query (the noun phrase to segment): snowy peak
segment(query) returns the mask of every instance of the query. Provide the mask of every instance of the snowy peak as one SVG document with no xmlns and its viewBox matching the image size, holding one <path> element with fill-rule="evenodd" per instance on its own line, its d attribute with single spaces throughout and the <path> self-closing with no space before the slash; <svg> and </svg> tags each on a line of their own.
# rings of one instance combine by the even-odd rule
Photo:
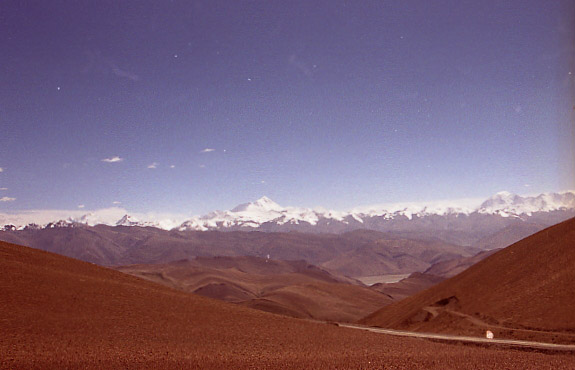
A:
<svg viewBox="0 0 575 370">
<path fill-rule="evenodd" d="M 417 203 L 400 203 L 368 206 L 355 208 L 350 211 L 335 211 L 322 208 L 282 207 L 266 196 L 261 197 L 255 201 L 239 205 L 231 210 L 214 212 L 189 218 L 181 217 L 177 219 L 151 214 L 138 214 L 139 219 L 126 213 L 125 209 L 115 208 L 99 210 L 66 218 L 65 211 L 58 211 L 57 221 L 51 221 L 46 216 L 42 219 L 19 215 L 0 214 L 0 231 L 20 230 L 24 229 L 74 227 L 82 225 L 95 225 L 155 227 L 168 230 L 249 230 L 278 231 L 301 230 L 308 232 L 339 232 L 361 228 L 384 230 L 390 222 L 408 222 L 429 217 L 457 217 L 476 214 L 507 218 L 519 218 L 525 220 L 529 217 L 548 212 L 568 212 L 557 217 L 573 217 L 575 213 L 575 190 L 558 193 L 546 193 L 530 196 L 522 196 L 504 191 L 485 199 L 465 199 Z"/>
<path fill-rule="evenodd" d="M 521 197 L 515 194 L 505 191 L 501 191 L 489 198 L 480 205 L 479 210 L 482 211 L 483 209 L 483 213 L 493 213 L 521 203 L 522 199 Z"/>
<path fill-rule="evenodd" d="M 264 196 L 254 202 L 247 203 L 239 205 L 230 211 L 235 213 L 244 212 L 250 212 L 257 211 L 255 212 L 268 211 L 273 211 L 280 212 L 284 209 L 269 198 Z"/>
<path fill-rule="evenodd" d="M 521 196 L 507 192 L 501 192 L 496 194 L 483 202 L 477 211 L 484 214 L 497 214 L 504 217 L 527 215 L 529 216 L 537 212 L 547 212 L 559 210 L 564 210 L 575 209 L 575 193 L 570 191 L 560 193 L 545 193 L 534 196 Z"/>
<path fill-rule="evenodd" d="M 58 221 L 49 223 L 44 227 L 48 229 L 56 228 L 60 228 L 73 227 L 75 226 L 74 222 L 73 222 L 69 220 L 60 220 Z"/>
<path fill-rule="evenodd" d="M 281 206 L 276 203 L 266 196 L 264 196 L 254 202 L 253 204 L 263 209 L 270 210 L 281 210 L 282 208 Z"/>
<path fill-rule="evenodd" d="M 272 223 L 276 225 L 298 225 L 305 222 L 311 225 L 315 225 L 319 218 L 318 214 L 311 209 L 292 207 L 283 207 L 276 203 L 268 197 L 264 196 L 255 201 L 239 205 L 228 211 L 216 211 L 200 217 L 195 217 L 183 223 L 178 229 L 181 230 L 201 230 L 237 228 L 242 229 L 250 228 L 255 229 L 267 223 Z"/>
<path fill-rule="evenodd" d="M 139 220 L 136 218 L 127 214 L 126 213 L 117 223 L 116 221 L 116 226 L 137 226 L 141 224 Z"/>
<path fill-rule="evenodd" d="M 575 210 L 575 192 L 549 193 L 531 197 L 527 196 L 523 197 L 503 190 L 482 202 L 476 199 L 469 199 L 420 203 L 410 203 L 392 204 L 357 208 L 349 212 L 339 212 L 322 209 L 315 210 L 298 207 L 282 207 L 267 197 L 263 197 L 253 202 L 242 204 L 229 211 L 218 211 L 199 217 L 195 217 L 180 225 L 179 230 L 250 229 L 257 229 L 264 225 L 279 227 L 290 225 L 300 225 L 315 226 L 319 223 L 333 225 L 343 225 L 352 227 L 363 227 L 368 222 L 373 225 L 373 220 L 379 219 L 383 220 L 412 219 L 430 216 L 469 215 L 475 213 L 505 217 L 517 217 L 530 216 L 534 213 L 567 210 Z"/>
</svg>

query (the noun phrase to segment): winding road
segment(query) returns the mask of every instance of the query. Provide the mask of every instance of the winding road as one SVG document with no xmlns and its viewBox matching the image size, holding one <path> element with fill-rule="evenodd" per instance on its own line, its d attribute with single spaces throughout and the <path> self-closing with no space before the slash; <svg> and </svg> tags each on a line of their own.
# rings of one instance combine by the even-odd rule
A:
<svg viewBox="0 0 575 370">
<path fill-rule="evenodd" d="M 352 329 L 363 330 L 383 334 L 399 336 L 422 338 L 449 341 L 466 342 L 484 344 L 494 344 L 542 350 L 569 351 L 575 352 L 575 345 L 558 344 L 506 339 L 491 339 L 475 337 L 440 334 L 424 333 L 413 332 L 394 330 L 356 325 L 351 324 L 339 323 L 338 326 Z"/>
</svg>

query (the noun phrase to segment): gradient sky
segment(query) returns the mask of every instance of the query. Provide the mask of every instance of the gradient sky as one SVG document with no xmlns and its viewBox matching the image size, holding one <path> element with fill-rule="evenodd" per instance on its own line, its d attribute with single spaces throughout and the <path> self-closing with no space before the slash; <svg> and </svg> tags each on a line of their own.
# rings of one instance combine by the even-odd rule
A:
<svg viewBox="0 0 575 370">
<path fill-rule="evenodd" d="M 458 198 L 486 197 L 502 189 L 522 194 L 575 189 L 574 82 L 575 30 L 573 1 L 213 1 L 5 1 L 0 2 L 0 211 L 39 209 L 98 209 L 117 205 L 136 212 L 154 211 L 199 214 L 216 209 L 225 209 L 267 195 L 279 204 L 344 209 L 366 204 Z"/>
</svg>

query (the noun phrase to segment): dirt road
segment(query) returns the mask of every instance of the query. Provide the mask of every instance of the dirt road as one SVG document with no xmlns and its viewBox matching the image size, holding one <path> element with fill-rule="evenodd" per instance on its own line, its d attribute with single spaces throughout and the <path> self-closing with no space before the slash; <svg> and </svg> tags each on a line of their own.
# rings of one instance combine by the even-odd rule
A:
<svg viewBox="0 0 575 370">
<path fill-rule="evenodd" d="M 432 339 L 447 341 L 467 342 L 485 344 L 492 344 L 512 346 L 526 348 L 561 351 L 568 351 L 575 352 L 575 345 L 570 345 L 536 342 L 505 339 L 491 339 L 475 337 L 449 335 L 443 334 L 423 333 L 403 331 L 387 329 L 340 323 L 338 326 L 348 328 L 362 330 L 378 333 L 399 336 Z"/>
</svg>

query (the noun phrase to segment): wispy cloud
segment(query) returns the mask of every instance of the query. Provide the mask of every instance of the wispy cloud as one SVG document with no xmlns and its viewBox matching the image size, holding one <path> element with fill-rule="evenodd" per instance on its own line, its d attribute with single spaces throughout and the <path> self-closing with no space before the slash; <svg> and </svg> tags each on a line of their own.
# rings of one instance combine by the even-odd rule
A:
<svg viewBox="0 0 575 370">
<path fill-rule="evenodd" d="M 81 209 L 85 208 L 85 205 L 81 204 L 77 206 L 80 210 Z"/>
<path fill-rule="evenodd" d="M 4 170 L 1 166 L 0 169 L 0 173 L 4 171 Z"/>
<path fill-rule="evenodd" d="M 204 168 L 207 167 L 203 164 L 200 164 L 199 167 L 200 168 Z"/>
<path fill-rule="evenodd" d="M 94 51 L 89 50 L 85 52 L 88 59 L 88 63 L 86 65 L 83 70 L 84 73 L 91 72 L 99 73 L 104 74 L 111 72 L 118 77 L 128 79 L 134 81 L 139 81 L 140 77 L 136 74 L 123 68 L 120 68 L 116 62 L 113 58 L 107 56 L 103 56 L 98 50 Z"/>
<path fill-rule="evenodd" d="M 101 161 L 103 162 L 110 163 L 114 163 L 123 161 L 124 159 L 118 156 L 114 156 L 114 157 L 102 159 Z"/>
<path fill-rule="evenodd" d="M 177 166 L 174 165 L 170 165 L 170 168 L 173 169 Z"/>
<path fill-rule="evenodd" d="M 292 54 L 289 59 L 289 64 L 296 68 L 300 72 L 306 76 L 311 77 L 313 73 L 313 70 L 305 63 L 294 54 Z"/>
<path fill-rule="evenodd" d="M 9 189 L 5 187 L 1 187 L 3 188 L 0 188 L 0 191 L 5 191 Z"/>
<path fill-rule="evenodd" d="M 16 200 L 16 198 L 8 197 L 5 196 L 5 197 L 0 198 L 0 202 L 11 202 Z"/>
<path fill-rule="evenodd" d="M 156 162 L 154 162 L 146 167 L 149 169 L 156 169 L 158 167 L 158 163 Z"/>
<path fill-rule="evenodd" d="M 125 78 L 129 79 L 133 81 L 139 81 L 139 76 L 126 70 L 120 69 L 116 64 L 110 63 L 110 67 L 112 71 L 116 76 Z"/>
<path fill-rule="evenodd" d="M 119 201 L 113 201 L 112 204 L 117 205 L 121 204 L 121 202 Z"/>
<path fill-rule="evenodd" d="M 206 148 L 202 150 L 201 153 L 206 153 L 213 152 L 217 149 L 210 148 Z"/>
</svg>

